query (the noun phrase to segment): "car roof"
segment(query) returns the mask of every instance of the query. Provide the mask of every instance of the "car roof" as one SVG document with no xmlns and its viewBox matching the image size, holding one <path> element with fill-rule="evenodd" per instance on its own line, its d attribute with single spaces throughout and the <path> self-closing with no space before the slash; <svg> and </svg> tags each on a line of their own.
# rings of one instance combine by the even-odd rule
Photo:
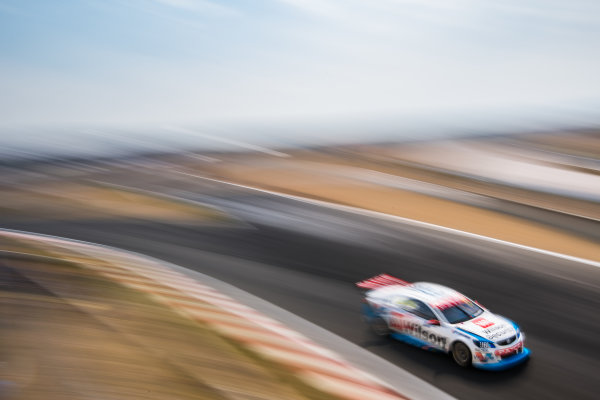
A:
<svg viewBox="0 0 600 400">
<path fill-rule="evenodd" d="M 369 297 L 382 298 L 387 298 L 397 296 L 407 296 L 424 302 L 430 304 L 438 304 L 442 302 L 450 300 L 464 299 L 467 297 L 455 290 L 442 285 L 426 282 L 417 282 L 407 285 L 391 285 L 370 291 L 368 294 Z"/>
</svg>

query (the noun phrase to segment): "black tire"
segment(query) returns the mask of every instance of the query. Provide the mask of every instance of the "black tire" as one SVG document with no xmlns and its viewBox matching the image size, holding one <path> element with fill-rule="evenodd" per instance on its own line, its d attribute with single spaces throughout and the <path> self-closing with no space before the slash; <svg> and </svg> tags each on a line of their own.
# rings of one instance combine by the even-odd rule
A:
<svg viewBox="0 0 600 400">
<path fill-rule="evenodd" d="M 455 362 L 460 366 L 465 368 L 470 366 L 472 361 L 472 355 L 470 350 L 467 345 L 461 342 L 456 342 L 452 348 L 452 355 Z"/>
<path fill-rule="evenodd" d="M 369 326 L 371 330 L 375 335 L 380 336 L 388 336 L 391 332 L 387 323 L 382 317 L 377 316 L 369 319 Z"/>
</svg>

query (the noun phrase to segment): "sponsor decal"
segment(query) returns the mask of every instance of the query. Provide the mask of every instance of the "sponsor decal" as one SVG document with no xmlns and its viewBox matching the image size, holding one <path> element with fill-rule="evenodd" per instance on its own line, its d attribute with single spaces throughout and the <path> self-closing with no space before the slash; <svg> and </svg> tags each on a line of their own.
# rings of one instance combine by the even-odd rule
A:
<svg viewBox="0 0 600 400">
<path fill-rule="evenodd" d="M 466 335 L 460 331 L 456 330 L 452 330 L 452 333 L 457 334 L 461 336 L 466 338 L 471 339 L 471 337 L 467 335 Z"/>
<path fill-rule="evenodd" d="M 484 329 L 483 332 L 488 335 L 494 332 L 495 331 L 503 329 L 507 328 L 506 327 L 505 323 L 500 325 L 496 325 L 488 329 Z"/>
<path fill-rule="evenodd" d="M 479 361 L 484 362 L 490 361 L 494 359 L 494 355 L 491 353 L 487 353 L 475 352 L 475 356 L 477 357 Z"/>
<path fill-rule="evenodd" d="M 488 334 L 487 338 L 490 340 L 492 340 L 496 338 L 498 338 L 506 334 L 511 332 L 511 329 L 509 328 L 490 334 Z"/>
<path fill-rule="evenodd" d="M 425 341 L 429 342 L 440 347 L 445 348 L 447 342 L 447 338 L 425 329 L 419 324 L 406 319 L 406 315 L 396 312 L 391 312 L 390 327 L 399 332 L 403 332 Z"/>
<path fill-rule="evenodd" d="M 494 352 L 495 356 L 502 357 L 518 351 L 523 349 L 523 342 L 521 342 L 514 345 L 513 346 L 503 349 L 499 349 Z"/>
<path fill-rule="evenodd" d="M 494 322 L 489 321 L 486 319 L 482 317 L 480 317 L 470 321 L 473 323 L 481 327 L 482 328 L 488 328 L 494 325 Z"/>
<path fill-rule="evenodd" d="M 479 347 L 483 349 L 489 349 L 490 347 L 490 343 L 485 341 L 480 341 L 479 343 Z"/>
</svg>

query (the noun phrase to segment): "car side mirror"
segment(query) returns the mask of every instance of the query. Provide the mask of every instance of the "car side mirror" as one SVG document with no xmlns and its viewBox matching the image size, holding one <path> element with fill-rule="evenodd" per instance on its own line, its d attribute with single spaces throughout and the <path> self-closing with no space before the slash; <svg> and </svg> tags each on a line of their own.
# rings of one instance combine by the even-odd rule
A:
<svg viewBox="0 0 600 400">
<path fill-rule="evenodd" d="M 426 322 L 427 326 L 428 325 L 440 326 L 440 321 L 436 319 L 431 319 Z"/>
</svg>

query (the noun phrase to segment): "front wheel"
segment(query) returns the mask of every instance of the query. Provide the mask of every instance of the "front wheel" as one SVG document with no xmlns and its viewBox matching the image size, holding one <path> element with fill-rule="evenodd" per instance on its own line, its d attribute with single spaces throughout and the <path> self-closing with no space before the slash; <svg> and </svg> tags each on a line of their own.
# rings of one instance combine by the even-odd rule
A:
<svg viewBox="0 0 600 400">
<path fill-rule="evenodd" d="M 471 352 L 468 347 L 468 346 L 461 342 L 456 342 L 453 347 L 452 351 L 452 355 L 454 360 L 458 365 L 462 367 L 466 367 L 470 366 L 471 362 Z"/>
</svg>

